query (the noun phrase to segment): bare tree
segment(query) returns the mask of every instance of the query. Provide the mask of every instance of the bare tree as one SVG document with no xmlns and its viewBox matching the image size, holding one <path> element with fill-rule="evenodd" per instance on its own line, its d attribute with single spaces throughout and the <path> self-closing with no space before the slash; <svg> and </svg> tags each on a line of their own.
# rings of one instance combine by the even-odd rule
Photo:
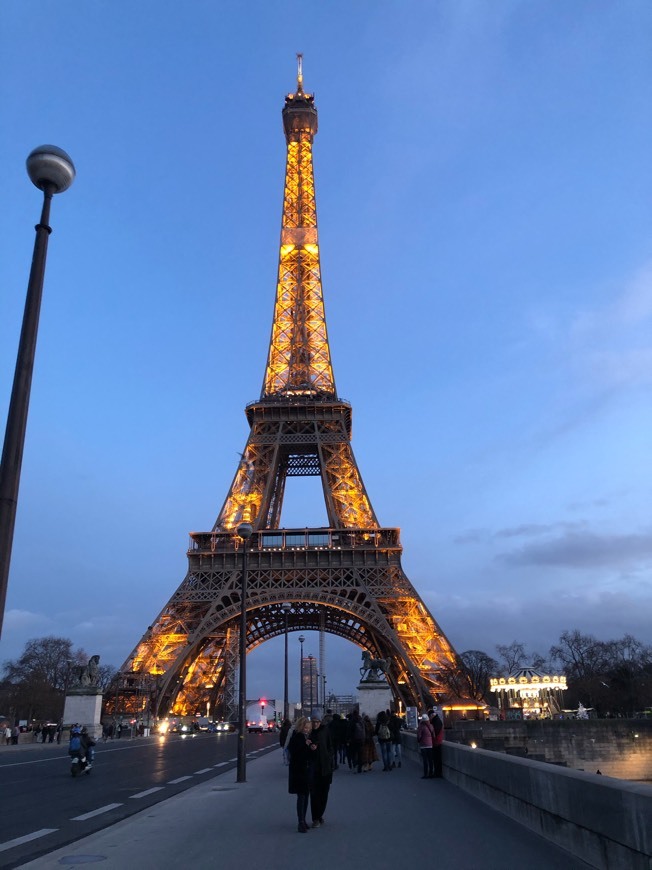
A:
<svg viewBox="0 0 652 870">
<path fill-rule="evenodd" d="M 498 666 L 497 662 L 484 652 L 477 650 L 469 650 L 459 654 L 460 667 L 442 669 L 441 674 L 442 679 L 448 689 L 458 697 L 478 701 L 487 701 L 489 694 L 489 678 L 497 672 Z"/>
<path fill-rule="evenodd" d="M 505 669 L 508 674 L 517 669 L 529 663 L 528 657 L 523 643 L 514 640 L 510 645 L 496 645 L 495 649 L 505 665 Z"/>
<path fill-rule="evenodd" d="M 617 640 L 600 641 L 590 635 L 584 635 L 577 630 L 563 632 L 557 644 L 550 649 L 551 658 L 560 664 L 567 678 L 569 687 L 566 701 L 573 707 L 581 702 L 596 709 L 600 715 L 631 715 L 649 705 L 652 692 L 652 649 L 630 635 Z"/>
<path fill-rule="evenodd" d="M 6 661 L 3 666 L 2 695 L 4 702 L 8 704 L 14 717 L 26 719 L 58 719 L 62 715 L 64 696 L 72 667 L 86 665 L 90 656 L 81 648 L 73 649 L 73 644 L 69 639 L 50 636 L 28 641 L 20 657 L 15 660 Z M 110 666 L 103 666 L 106 678 L 110 680 L 112 673 Z"/>
</svg>

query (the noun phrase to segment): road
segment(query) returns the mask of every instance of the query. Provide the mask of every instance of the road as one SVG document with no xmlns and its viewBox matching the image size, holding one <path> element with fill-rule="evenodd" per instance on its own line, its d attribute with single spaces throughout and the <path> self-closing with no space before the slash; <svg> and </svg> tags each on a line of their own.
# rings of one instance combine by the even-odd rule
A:
<svg viewBox="0 0 652 870">
<path fill-rule="evenodd" d="M 110 825 L 236 766 L 237 734 L 201 734 L 185 737 L 177 735 L 109 741 L 98 744 L 92 774 L 72 778 L 66 747 L 20 747 L 0 753 L 0 768 L 3 787 L 0 817 L 0 868 L 11 868 Z M 247 755 L 252 759 L 278 746 L 278 734 L 270 733 L 247 735 Z"/>
</svg>

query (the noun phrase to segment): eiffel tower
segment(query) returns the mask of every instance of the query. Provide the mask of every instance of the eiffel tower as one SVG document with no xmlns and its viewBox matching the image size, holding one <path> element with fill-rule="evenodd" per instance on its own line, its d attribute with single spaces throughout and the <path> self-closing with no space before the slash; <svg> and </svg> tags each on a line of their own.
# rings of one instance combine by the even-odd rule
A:
<svg viewBox="0 0 652 870">
<path fill-rule="evenodd" d="M 245 407 L 250 433 L 226 499 L 211 531 L 191 533 L 186 577 L 120 670 L 120 706 L 137 713 L 148 696 L 154 713 L 194 714 L 198 710 L 222 708 L 225 719 L 236 715 L 235 691 L 244 544 L 236 530 L 244 522 L 254 526 L 248 543 L 247 652 L 285 631 L 286 617 L 289 631 L 324 630 L 353 642 L 376 659 L 390 659 L 387 677 L 395 698 L 405 705 L 423 705 L 444 688 L 437 674 L 444 667 L 457 667 L 456 653 L 401 568 L 400 529 L 380 526 L 365 488 L 351 446 L 352 405 L 338 397 L 332 367 L 322 291 L 313 163 L 313 142 L 319 125 L 313 94 L 304 93 L 301 55 L 295 92 L 287 95 L 282 113 L 287 152 L 276 298 L 269 350 L 260 399 Z M 320 476 L 329 524 L 327 528 L 279 528 L 286 480 L 291 476 Z"/>
</svg>

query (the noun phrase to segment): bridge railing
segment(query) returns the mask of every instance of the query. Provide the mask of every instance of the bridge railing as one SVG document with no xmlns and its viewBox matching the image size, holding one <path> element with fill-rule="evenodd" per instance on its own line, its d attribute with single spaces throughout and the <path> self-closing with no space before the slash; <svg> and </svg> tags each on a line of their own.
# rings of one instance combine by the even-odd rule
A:
<svg viewBox="0 0 652 870">
<path fill-rule="evenodd" d="M 445 741 L 443 745 L 443 771 L 446 779 L 583 860 L 590 866 L 604 870 L 649 870 L 652 853 L 652 786 L 565 768 L 555 765 Z M 404 754 L 420 763 L 415 732 L 401 732 Z"/>
</svg>

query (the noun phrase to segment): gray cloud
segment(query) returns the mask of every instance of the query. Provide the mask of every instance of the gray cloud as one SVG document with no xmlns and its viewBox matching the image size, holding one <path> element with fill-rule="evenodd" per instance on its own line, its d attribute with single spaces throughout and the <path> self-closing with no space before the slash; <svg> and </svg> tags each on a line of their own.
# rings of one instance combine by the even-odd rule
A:
<svg viewBox="0 0 652 870">
<path fill-rule="evenodd" d="M 527 544 L 517 550 L 497 555 L 495 559 L 511 566 L 548 566 L 567 567 L 577 569 L 618 568 L 652 561 L 652 535 L 650 531 L 633 534 L 620 535 L 616 534 L 599 534 L 588 532 L 569 531 L 568 533 L 547 541 Z"/>
<path fill-rule="evenodd" d="M 494 533 L 493 537 L 497 538 L 528 537 L 546 535 L 561 529 L 569 532 L 576 531 L 585 525 L 579 522 L 573 523 L 560 522 L 551 524 L 522 524 L 518 526 L 500 530 Z"/>
</svg>

